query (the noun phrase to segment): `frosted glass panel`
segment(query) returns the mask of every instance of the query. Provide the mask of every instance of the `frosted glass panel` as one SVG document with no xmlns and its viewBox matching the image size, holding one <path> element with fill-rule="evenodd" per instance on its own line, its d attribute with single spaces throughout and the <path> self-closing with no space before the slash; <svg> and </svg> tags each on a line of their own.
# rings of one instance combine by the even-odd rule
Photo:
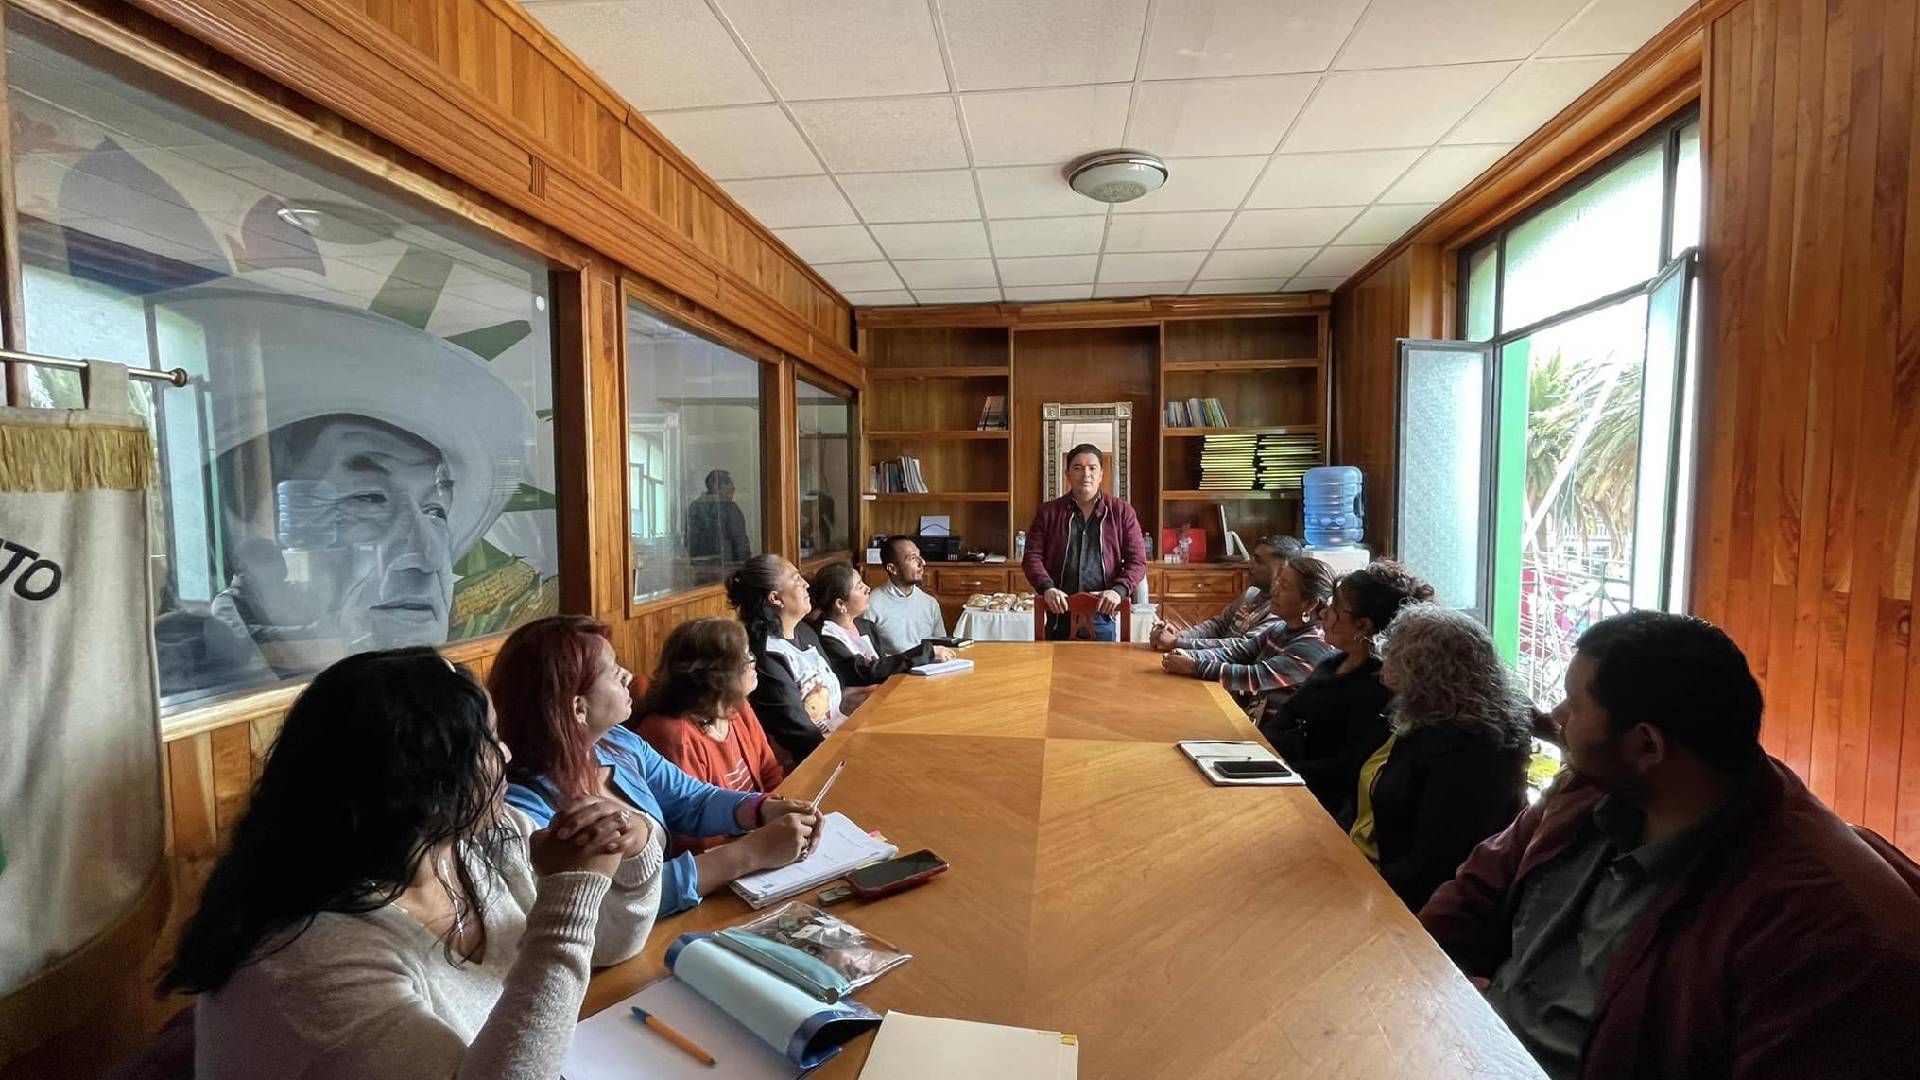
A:
<svg viewBox="0 0 1920 1080">
<path fill-rule="evenodd" d="M 1508 331 L 1517 330 L 1584 303 L 1645 281 L 1660 270 L 1664 147 L 1656 144 L 1508 233 L 1500 325 Z"/>
<path fill-rule="evenodd" d="M 1676 161 L 1671 244 L 1668 258 L 1690 246 L 1698 246 L 1702 240 L 1702 224 L 1701 217 L 1703 177 L 1701 159 L 1701 135 L 1699 122 L 1694 121 L 1679 131 Z"/>
<path fill-rule="evenodd" d="M 1486 602 L 1481 590 L 1486 525 L 1491 509 L 1485 487 L 1486 439 L 1488 431 L 1486 395 L 1490 361 L 1485 349 L 1403 343 L 1399 523 L 1401 559 L 1435 586 L 1438 601 L 1456 608 L 1483 609 Z"/>
<path fill-rule="evenodd" d="M 1468 273 L 1469 287 L 1465 339 L 1473 341 L 1484 341 L 1493 337 L 1495 332 L 1496 285 L 1498 262 L 1498 243 L 1488 243 L 1472 253 L 1468 260 Z"/>
</svg>

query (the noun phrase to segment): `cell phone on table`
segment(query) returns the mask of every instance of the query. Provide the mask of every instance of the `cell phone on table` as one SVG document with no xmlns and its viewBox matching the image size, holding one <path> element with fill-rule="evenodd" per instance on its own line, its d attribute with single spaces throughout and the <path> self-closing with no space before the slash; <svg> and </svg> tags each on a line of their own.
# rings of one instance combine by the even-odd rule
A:
<svg viewBox="0 0 1920 1080">
<path fill-rule="evenodd" d="M 1226 779 L 1282 778 L 1292 776 L 1291 772 L 1281 761 L 1266 759 L 1254 759 L 1252 760 L 1221 760 L 1213 762 L 1213 768 L 1218 775 Z"/>
<path fill-rule="evenodd" d="M 854 894 L 864 899 L 871 899 L 914 887 L 946 871 L 949 864 L 929 850 L 922 850 L 854 870 L 846 875 L 846 879 Z"/>
</svg>

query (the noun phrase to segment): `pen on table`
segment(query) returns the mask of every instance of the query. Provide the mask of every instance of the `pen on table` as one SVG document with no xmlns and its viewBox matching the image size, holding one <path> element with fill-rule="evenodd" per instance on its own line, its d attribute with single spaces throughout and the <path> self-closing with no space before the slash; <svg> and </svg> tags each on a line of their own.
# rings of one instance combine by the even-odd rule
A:
<svg viewBox="0 0 1920 1080">
<path fill-rule="evenodd" d="M 718 1064 L 712 1055 L 653 1015 L 634 1005 L 630 1010 L 635 1019 L 641 1022 L 694 1058 L 710 1068 Z"/>
<path fill-rule="evenodd" d="M 837 765 L 810 804 L 817 814 L 826 796 L 840 775 L 845 766 L 844 760 Z"/>
</svg>

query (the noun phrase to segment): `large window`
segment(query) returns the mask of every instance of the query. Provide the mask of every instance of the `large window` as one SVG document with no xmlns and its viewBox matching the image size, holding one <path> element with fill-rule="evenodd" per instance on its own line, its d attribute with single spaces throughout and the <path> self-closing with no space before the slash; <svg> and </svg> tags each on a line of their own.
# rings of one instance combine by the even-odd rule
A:
<svg viewBox="0 0 1920 1080">
<path fill-rule="evenodd" d="M 850 399 L 801 379 L 796 379 L 796 391 L 800 524 L 799 551 L 802 558 L 851 551 L 850 538 L 854 506 L 851 501 L 853 408 Z"/>
<path fill-rule="evenodd" d="M 763 550 L 762 417 L 762 364 L 667 320 L 640 303 L 629 301 L 626 311 L 628 395 L 628 493 L 634 601 L 644 601 L 721 580 L 733 567 Z"/>
<path fill-rule="evenodd" d="M 161 469 L 154 503 L 152 565 L 163 698 L 168 708 L 313 672 L 347 653 L 492 634 L 558 608 L 547 269 L 542 261 L 340 170 L 303 149 L 143 76 L 84 42 L 15 11 L 8 14 L 7 62 L 29 351 L 189 371 L 184 389 L 136 383 L 136 408 L 151 422 Z M 78 380 L 68 373 L 29 367 L 31 403 L 62 408 L 79 404 Z"/>
<path fill-rule="evenodd" d="M 1460 254 L 1460 326 L 1465 343 L 1404 343 L 1402 357 L 1401 554 L 1417 568 L 1432 561 L 1461 583 L 1440 599 L 1482 613 L 1538 704 L 1556 703 L 1575 640 L 1594 621 L 1632 607 L 1682 608 L 1693 449 L 1689 323 L 1695 250 L 1699 240 L 1701 183 L 1698 121 L 1684 115 L 1645 137 L 1564 191 Z M 1445 425 L 1464 446 L 1449 458 L 1432 455 L 1421 419 L 1446 412 L 1459 417 L 1459 400 L 1491 403 L 1492 424 Z"/>
</svg>

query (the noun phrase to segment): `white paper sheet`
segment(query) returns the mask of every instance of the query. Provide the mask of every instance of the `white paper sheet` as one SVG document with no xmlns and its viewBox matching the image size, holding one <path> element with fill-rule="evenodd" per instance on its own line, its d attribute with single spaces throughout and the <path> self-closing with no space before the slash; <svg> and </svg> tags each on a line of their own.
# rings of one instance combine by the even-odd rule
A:
<svg viewBox="0 0 1920 1080">
<path fill-rule="evenodd" d="M 1074 1036 L 1053 1032 L 941 1018 L 929 1018 L 893 1011 L 887 1014 L 858 1080 L 1076 1080 L 1078 1041 Z"/>
<path fill-rule="evenodd" d="M 823 839 L 813 854 L 801 862 L 745 876 L 733 882 L 734 891 L 756 909 L 835 879 L 858 867 L 872 862 L 891 858 L 898 853 L 897 847 L 871 837 L 841 813 L 833 812 L 823 816 Z"/>
<path fill-rule="evenodd" d="M 561 1073 L 564 1080 L 713 1080 L 716 1076 L 737 1080 L 796 1080 L 803 1071 L 677 978 L 663 978 L 633 996 L 579 1023 Z M 637 1004 L 717 1058 L 717 1069 L 707 1067 L 631 1016 L 630 1008 Z"/>
</svg>

